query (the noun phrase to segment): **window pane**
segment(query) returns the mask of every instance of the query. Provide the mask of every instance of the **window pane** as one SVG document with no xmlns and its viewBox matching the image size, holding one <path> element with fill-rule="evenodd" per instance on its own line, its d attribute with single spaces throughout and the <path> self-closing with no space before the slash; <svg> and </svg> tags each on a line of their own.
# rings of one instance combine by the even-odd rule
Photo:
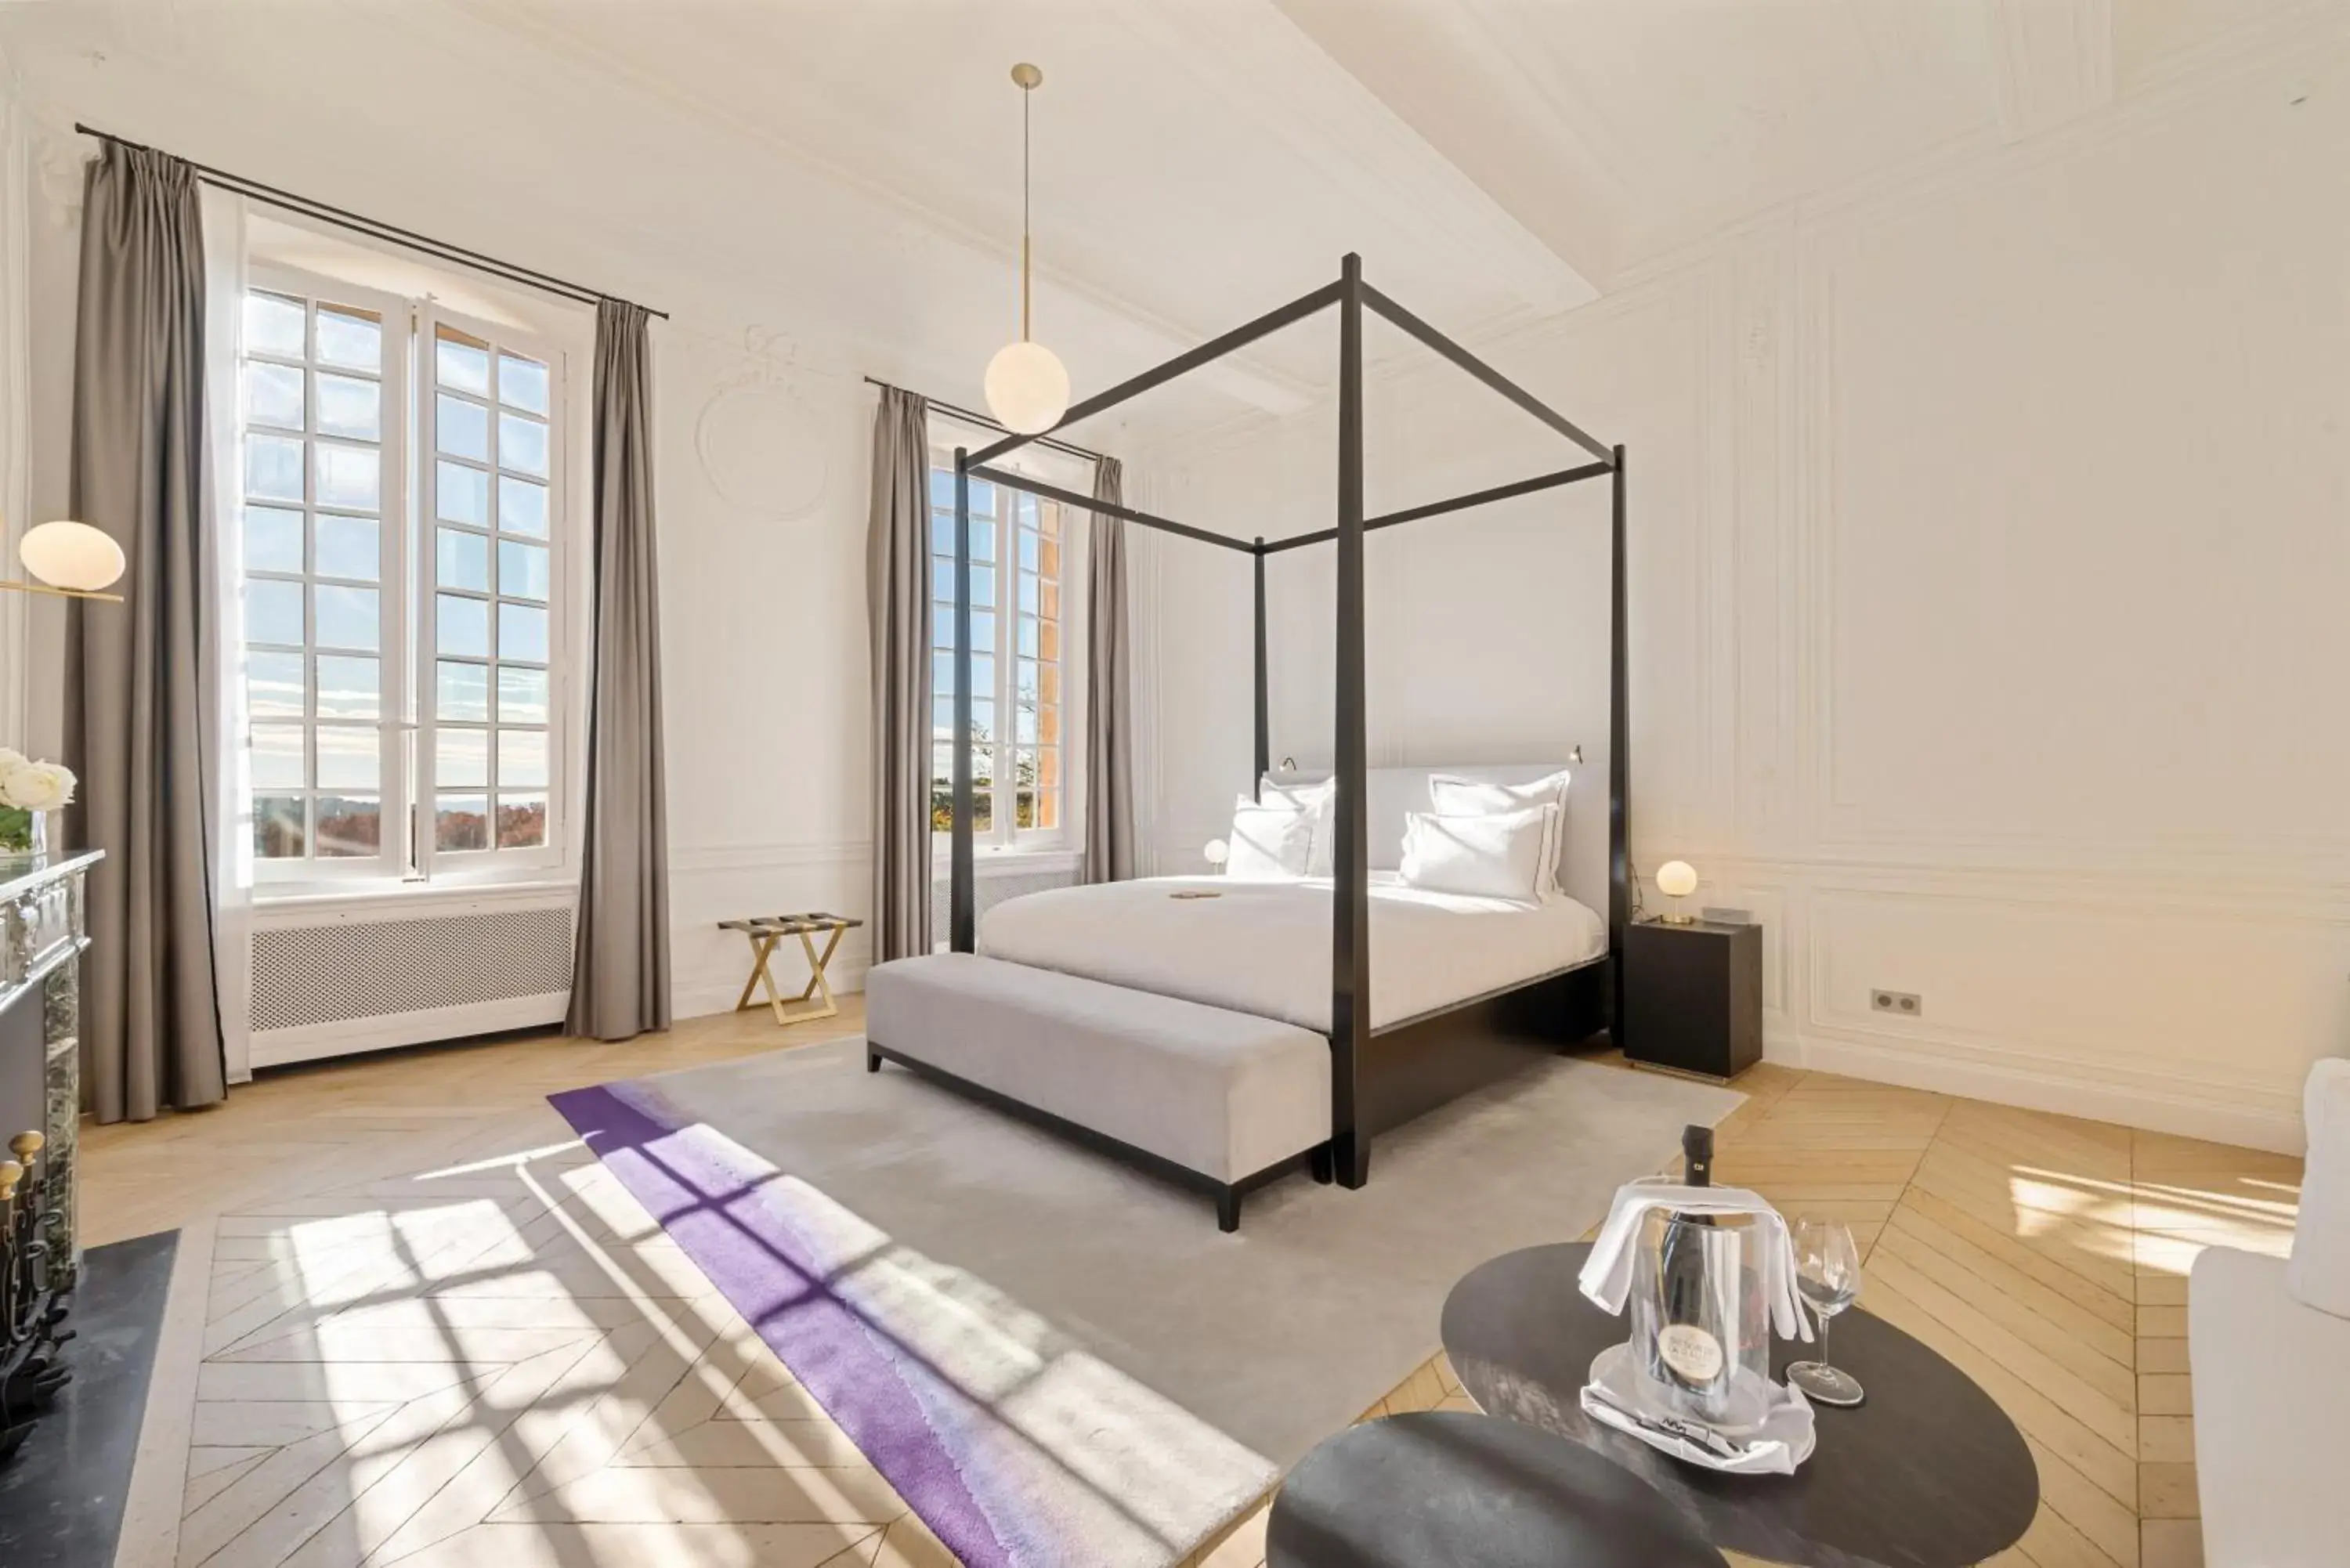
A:
<svg viewBox="0 0 2350 1568">
<path fill-rule="evenodd" d="M 486 349 L 471 342 L 452 336 L 448 328 L 442 327 L 437 345 L 438 384 L 484 397 L 489 395 L 489 363 Z"/>
<path fill-rule="evenodd" d="M 933 558 L 931 571 L 931 597 L 941 607 L 934 614 L 934 620 L 948 626 L 950 639 L 951 635 L 951 620 L 946 610 L 955 600 L 955 569 L 952 561 Z"/>
<path fill-rule="evenodd" d="M 305 571 L 302 512 L 251 505 L 243 508 L 244 566 L 247 570 L 299 574 Z"/>
<path fill-rule="evenodd" d="M 548 612 L 543 608 L 501 602 L 498 612 L 498 656 L 501 660 L 513 659 L 545 663 L 548 659 Z"/>
<path fill-rule="evenodd" d="M 1037 740 L 1037 715 L 1033 706 L 1022 704 L 1015 709 L 1015 729 L 1014 739 L 1019 744 L 1034 746 Z"/>
<path fill-rule="evenodd" d="M 438 586 L 487 593 L 489 589 L 489 542 L 486 535 L 444 527 L 439 529 L 436 564 Z"/>
<path fill-rule="evenodd" d="M 550 552 L 546 547 L 502 539 L 499 545 L 498 590 L 503 596 L 545 602 L 550 598 Z"/>
<path fill-rule="evenodd" d="M 317 618 L 315 635 L 317 647 L 374 651 L 380 648 L 380 595 L 377 589 L 321 585 L 314 587 Z"/>
<path fill-rule="evenodd" d="M 372 315 L 321 304 L 317 312 L 317 359 L 324 364 L 373 371 L 381 369 L 380 327 Z"/>
<path fill-rule="evenodd" d="M 484 850 L 489 847 L 488 802 L 485 796 L 443 796 L 438 800 L 435 814 L 435 847 L 442 851 Z"/>
<path fill-rule="evenodd" d="M 543 477 L 548 473 L 548 427 L 545 422 L 504 410 L 499 416 L 498 459 L 502 468 Z"/>
<path fill-rule="evenodd" d="M 501 474 L 498 480 L 498 527 L 504 532 L 545 538 L 548 531 L 548 486 L 538 482 Z"/>
<path fill-rule="evenodd" d="M 954 548 L 953 518 L 951 514 L 933 513 L 931 518 L 931 550 L 933 555 L 951 558 Z"/>
<path fill-rule="evenodd" d="M 1060 625 L 1055 621 L 1045 620 L 1024 628 L 1024 640 L 1027 640 L 1028 635 L 1033 633 L 1038 656 L 1045 660 L 1057 660 L 1061 656 Z"/>
<path fill-rule="evenodd" d="M 1037 623 L 1033 620 L 1024 619 L 1018 625 L 1018 652 L 1022 657 L 1035 658 L 1038 656 L 1039 646 Z"/>
<path fill-rule="evenodd" d="M 488 410 L 484 405 L 442 392 L 436 399 L 436 436 L 439 452 L 486 462 L 489 456 Z"/>
<path fill-rule="evenodd" d="M 994 544 L 995 524 L 985 519 L 974 517 L 972 525 L 972 556 L 974 563 L 992 563 L 995 558 Z"/>
<path fill-rule="evenodd" d="M 995 602 L 995 573 L 992 567 L 974 566 L 972 570 L 972 604 L 975 609 L 993 607 Z"/>
<path fill-rule="evenodd" d="M 249 579 L 244 587 L 246 640 L 250 642 L 300 646 L 305 642 L 304 592 L 301 583 L 265 579 Z"/>
<path fill-rule="evenodd" d="M 549 722 L 550 701 L 550 679 L 547 670 L 502 665 L 498 672 L 498 720 L 504 723 L 544 724 Z"/>
<path fill-rule="evenodd" d="M 498 799 L 497 820 L 497 846 L 503 849 L 542 846 L 546 841 L 547 800 L 544 794 L 515 795 L 501 792 Z"/>
<path fill-rule="evenodd" d="M 1045 580 L 1041 582 L 1041 594 L 1039 612 L 1045 618 L 1057 619 L 1061 618 L 1061 589 L 1057 581 Z"/>
<path fill-rule="evenodd" d="M 987 481 L 973 480 L 969 486 L 970 510 L 974 521 L 983 515 L 993 516 L 995 493 L 993 484 Z M 951 506 L 951 495 L 948 504 Z"/>
<path fill-rule="evenodd" d="M 1037 569 L 1038 553 L 1038 539 L 1032 531 L 1023 530 L 1020 535 L 1020 566 L 1023 571 L 1033 573 Z"/>
<path fill-rule="evenodd" d="M 953 629 L 951 616 L 947 607 L 934 604 L 931 607 L 931 644 L 934 649 L 951 649 L 952 646 Z"/>
<path fill-rule="evenodd" d="M 943 737 L 951 741 L 952 736 L 953 697 L 951 693 L 933 695 L 933 738 Z"/>
<path fill-rule="evenodd" d="M 317 826 L 316 853 L 318 857 L 371 857 L 380 854 L 381 846 L 381 805 L 377 799 L 322 794 L 317 801 Z"/>
<path fill-rule="evenodd" d="M 489 720 L 489 674 L 487 666 L 443 660 L 437 661 L 435 715 L 442 721 L 467 721 L 485 722 Z"/>
<path fill-rule="evenodd" d="M 258 651 L 245 655 L 245 672 L 247 713 L 253 716 L 302 717 L 306 711 L 302 654 Z"/>
<path fill-rule="evenodd" d="M 930 476 L 930 498 L 933 506 L 951 511 L 954 498 L 953 475 L 951 457 L 943 453 L 933 453 L 933 465 Z"/>
<path fill-rule="evenodd" d="M 249 361 L 244 366 L 244 389 L 247 418 L 253 423 L 298 431 L 304 429 L 304 373 L 299 368 Z"/>
<path fill-rule="evenodd" d="M 303 726 L 296 724 L 255 724 L 250 731 L 249 765 L 251 784 L 256 793 L 266 790 L 300 789 L 307 784 Z"/>
<path fill-rule="evenodd" d="M 527 787 L 545 788 L 549 783 L 548 736 L 545 731 L 525 730 L 501 730 L 497 736 L 498 783 L 501 788 Z"/>
<path fill-rule="evenodd" d="M 380 386 L 376 381 L 319 372 L 316 377 L 317 429 L 324 433 L 379 441 L 381 434 Z"/>
<path fill-rule="evenodd" d="M 313 444 L 315 493 L 317 505 L 371 511 L 380 505 L 380 451 L 373 447 L 347 446 L 318 442 Z"/>
<path fill-rule="evenodd" d="M 548 412 L 549 382 L 547 367 L 542 363 L 503 352 L 499 358 L 499 400 L 503 403 L 544 415 Z"/>
<path fill-rule="evenodd" d="M 488 475 L 484 472 L 443 460 L 436 464 L 437 514 L 441 519 L 482 527 L 488 527 Z"/>
<path fill-rule="evenodd" d="M 487 731 L 443 727 L 435 731 L 435 785 L 484 788 L 489 784 L 489 739 Z"/>
<path fill-rule="evenodd" d="M 244 441 L 245 489 L 248 495 L 265 500 L 303 501 L 303 443 L 299 439 L 248 434 Z"/>
<path fill-rule="evenodd" d="M 1014 673 L 1016 699 L 1024 707 L 1035 706 L 1039 700 L 1038 667 L 1035 661 L 1024 659 L 1017 661 Z"/>
<path fill-rule="evenodd" d="M 317 785 L 322 789 L 375 790 L 380 786 L 380 740 L 375 727 L 322 724 L 316 729 Z M 322 802 L 319 827 L 322 843 L 326 836 L 327 822 Z"/>
<path fill-rule="evenodd" d="M 934 652 L 932 658 L 932 691 L 934 695 L 951 695 L 954 688 L 953 674 L 953 660 L 951 653 Z"/>
<path fill-rule="evenodd" d="M 270 354 L 297 359 L 305 356 L 307 319 L 305 307 L 301 301 L 258 291 L 246 295 L 244 312 L 244 336 L 246 351 Z"/>
<path fill-rule="evenodd" d="M 303 858 L 307 849 L 305 797 L 297 795 L 256 795 L 253 804 L 255 857 L 261 859 Z"/>
<path fill-rule="evenodd" d="M 995 691 L 994 659 L 991 654 L 974 654 L 972 660 L 973 692 L 975 697 L 988 696 Z M 981 647 L 991 646 L 982 642 Z"/>
<path fill-rule="evenodd" d="M 1019 579 L 1019 611 L 1034 616 L 1038 612 L 1040 603 L 1037 579 L 1033 574 L 1022 573 Z"/>
<path fill-rule="evenodd" d="M 488 602 L 443 594 L 436 596 L 435 607 L 438 652 L 444 655 L 486 659 L 489 653 Z"/>
<path fill-rule="evenodd" d="M 995 705 L 992 699 L 975 697 L 971 704 L 972 717 L 972 733 L 974 744 L 991 742 L 1000 738 L 995 729 Z"/>
<path fill-rule="evenodd" d="M 322 654 L 316 659 L 317 714 L 320 718 L 373 720 L 381 714 L 381 666 L 379 659 Z"/>
<path fill-rule="evenodd" d="M 322 576 L 349 578 L 371 583 L 380 579 L 381 561 L 379 522 L 374 518 L 321 514 L 317 519 L 317 574 Z"/>
</svg>

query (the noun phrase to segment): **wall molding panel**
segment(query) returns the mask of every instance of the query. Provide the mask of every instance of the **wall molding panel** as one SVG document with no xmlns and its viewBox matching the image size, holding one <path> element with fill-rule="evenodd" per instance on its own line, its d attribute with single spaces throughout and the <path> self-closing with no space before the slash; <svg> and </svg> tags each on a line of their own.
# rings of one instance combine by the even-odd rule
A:
<svg viewBox="0 0 2350 1568">
<path fill-rule="evenodd" d="M 2350 136 L 2350 31 L 2302 13 L 2280 18 L 2265 45 L 2105 102 L 2091 35 L 2106 6 L 2083 0 L 2063 20 L 2089 31 L 2036 42 L 2012 141 L 1970 146 L 1741 225 L 1579 311 L 1480 346 L 1492 361 L 1633 453 L 1633 861 L 1690 858 L 1704 877 L 1698 902 L 1747 910 L 1764 926 L 1766 1042 L 1777 1060 L 2186 1135 L 2297 1150 L 2300 1082 L 2313 1058 L 2350 1053 L 2350 733 L 2329 722 L 2350 654 L 2338 499 L 2350 482 L 2350 324 L 2338 306 L 2350 194 L 2320 171 Z M 1499 520 L 1404 535 L 1372 561 L 1374 758 L 1465 761 L 1472 736 L 1501 758 L 1573 740 L 1576 560 L 1569 545 Z M 1154 551 L 1143 686 L 1153 781 L 1142 831 L 1165 869 L 1191 869 L 1245 773 L 1246 597 L 1225 604 L 1213 577 Z M 1145 452 L 1135 466 L 1174 515 L 1262 517 L 1268 535 L 1326 520 L 1326 421 L 1316 413 L 1233 427 Z M 1421 368 L 1383 369 L 1368 389 L 1375 502 L 1393 505 L 1528 471 L 1523 433 Z M 1326 728 L 1326 628 L 1304 584 L 1274 594 L 1274 754 Z M 1523 610 L 1524 576 L 1549 575 L 1557 632 L 1539 649 L 1492 629 Z M 1872 988 L 1920 992 L 1922 1019 L 1873 1013 Z"/>
</svg>

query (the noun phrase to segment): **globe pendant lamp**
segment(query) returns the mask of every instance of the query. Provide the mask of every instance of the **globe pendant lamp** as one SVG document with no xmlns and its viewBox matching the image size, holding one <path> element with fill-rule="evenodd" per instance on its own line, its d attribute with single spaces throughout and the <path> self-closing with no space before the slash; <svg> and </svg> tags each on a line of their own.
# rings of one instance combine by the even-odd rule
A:
<svg viewBox="0 0 2350 1568">
<path fill-rule="evenodd" d="M 1008 431 L 1025 435 L 1044 433 L 1059 422 L 1069 403 L 1070 383 L 1066 370 L 1055 355 L 1031 338 L 1031 244 L 1029 223 L 1029 97 L 1042 82 L 1042 71 L 1034 64 L 1023 63 L 1014 66 L 1011 78 L 1023 92 L 1023 233 L 1021 256 L 1021 338 L 1000 350 L 988 364 L 983 381 L 985 401 L 991 412 Z"/>
</svg>

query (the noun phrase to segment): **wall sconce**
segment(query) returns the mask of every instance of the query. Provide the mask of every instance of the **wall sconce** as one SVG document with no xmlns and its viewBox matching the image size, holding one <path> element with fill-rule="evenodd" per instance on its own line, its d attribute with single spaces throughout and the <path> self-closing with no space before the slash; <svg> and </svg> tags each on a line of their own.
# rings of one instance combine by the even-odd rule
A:
<svg viewBox="0 0 2350 1568">
<path fill-rule="evenodd" d="M 101 530 L 76 521 L 57 520 L 28 529 L 20 544 L 19 556 L 32 581 L 0 580 L 0 589 L 121 603 L 123 596 L 101 591 L 120 579 L 128 565 L 122 548 L 112 537 Z"/>
</svg>

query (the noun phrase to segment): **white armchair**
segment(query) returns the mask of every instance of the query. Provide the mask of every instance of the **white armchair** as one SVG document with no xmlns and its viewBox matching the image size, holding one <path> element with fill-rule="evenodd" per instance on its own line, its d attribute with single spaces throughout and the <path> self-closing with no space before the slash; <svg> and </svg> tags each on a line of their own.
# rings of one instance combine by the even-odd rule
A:
<svg viewBox="0 0 2350 1568">
<path fill-rule="evenodd" d="M 2309 1154 L 2290 1262 L 2215 1245 L 2198 1256 L 2190 1277 L 2189 1332 L 2196 1453 L 2206 1568 L 2338 1568 L 2350 1562 L 2350 1061 L 2326 1060 L 2313 1068 L 2303 1093 Z"/>
</svg>

